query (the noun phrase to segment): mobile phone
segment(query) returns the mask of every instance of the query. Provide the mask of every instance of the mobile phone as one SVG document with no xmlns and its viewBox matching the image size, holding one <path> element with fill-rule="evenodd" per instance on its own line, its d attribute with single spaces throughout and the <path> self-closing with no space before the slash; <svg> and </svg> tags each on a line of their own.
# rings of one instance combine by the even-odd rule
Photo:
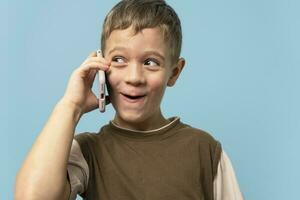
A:
<svg viewBox="0 0 300 200">
<path fill-rule="evenodd" d="M 105 81 L 106 83 L 105 76 L 105 72 L 101 70 L 98 71 L 99 85 L 99 108 L 100 112 L 105 112 L 105 108 L 106 104 L 105 100 L 106 92 L 105 94 L 106 89 L 104 88 L 106 88 Z M 100 49 L 98 49 L 97 52 L 97 57 L 100 57 L 102 54 Z"/>
</svg>

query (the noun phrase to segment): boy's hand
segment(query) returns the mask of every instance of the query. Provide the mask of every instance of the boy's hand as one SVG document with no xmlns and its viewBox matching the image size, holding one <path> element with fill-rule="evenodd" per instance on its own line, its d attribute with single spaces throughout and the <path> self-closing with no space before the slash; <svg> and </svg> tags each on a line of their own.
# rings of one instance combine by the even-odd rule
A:
<svg viewBox="0 0 300 200">
<path fill-rule="evenodd" d="M 91 111 L 98 108 L 99 104 L 97 97 L 93 92 L 91 88 L 92 88 L 94 80 L 99 69 L 105 71 L 109 69 L 110 62 L 106 61 L 103 57 L 97 57 L 96 52 L 92 52 L 87 58 L 81 65 L 81 66 L 74 70 L 70 78 L 64 95 L 62 101 L 66 103 L 70 103 L 80 110 L 80 113 L 83 114 Z M 106 103 L 110 103 L 108 97 Z"/>
</svg>

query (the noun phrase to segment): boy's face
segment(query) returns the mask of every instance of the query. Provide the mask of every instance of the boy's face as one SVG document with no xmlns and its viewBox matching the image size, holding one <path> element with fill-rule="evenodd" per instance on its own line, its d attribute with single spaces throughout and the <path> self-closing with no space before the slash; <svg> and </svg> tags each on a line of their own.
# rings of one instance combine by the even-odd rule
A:
<svg viewBox="0 0 300 200">
<path fill-rule="evenodd" d="M 160 123 L 156 120 L 161 120 L 162 116 L 160 110 L 160 105 L 165 89 L 167 85 L 172 86 L 178 77 L 183 66 L 177 71 L 178 65 L 172 67 L 168 52 L 167 46 L 164 41 L 161 32 L 159 28 L 147 28 L 136 34 L 135 35 L 131 27 L 123 30 L 114 30 L 106 41 L 105 58 L 112 62 L 110 69 L 107 74 L 110 85 L 110 99 L 116 111 L 115 119 L 118 121 L 119 125 L 129 128 L 133 128 L 135 123 L 139 125 L 153 123 Z"/>
</svg>

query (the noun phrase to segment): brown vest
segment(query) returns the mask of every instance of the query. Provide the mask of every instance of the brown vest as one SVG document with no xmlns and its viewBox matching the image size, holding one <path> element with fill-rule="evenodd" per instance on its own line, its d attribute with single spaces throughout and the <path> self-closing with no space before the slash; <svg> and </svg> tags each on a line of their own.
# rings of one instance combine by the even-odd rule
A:
<svg viewBox="0 0 300 200">
<path fill-rule="evenodd" d="M 84 199 L 91 200 L 200 200 L 213 200 L 213 181 L 216 174 L 221 152 L 222 151 L 220 143 L 207 133 L 203 131 L 182 123 L 179 119 L 170 118 L 171 124 L 161 129 L 145 132 L 134 131 L 120 128 L 111 123 L 102 127 L 99 133 L 82 133 L 75 136 L 81 148 L 83 154 L 88 164 L 90 173 L 87 190 L 81 195 Z"/>
</svg>

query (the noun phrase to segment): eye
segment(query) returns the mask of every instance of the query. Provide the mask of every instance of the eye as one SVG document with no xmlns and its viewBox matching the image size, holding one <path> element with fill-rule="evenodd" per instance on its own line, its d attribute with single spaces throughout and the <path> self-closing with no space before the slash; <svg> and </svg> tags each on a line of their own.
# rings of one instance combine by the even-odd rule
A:
<svg viewBox="0 0 300 200">
<path fill-rule="evenodd" d="M 122 57 L 115 57 L 111 60 L 114 62 L 121 63 L 125 63 L 125 59 Z"/>
<path fill-rule="evenodd" d="M 144 64 L 147 65 L 152 66 L 150 67 L 155 66 L 159 66 L 159 62 L 154 59 L 147 59 Z"/>
</svg>

